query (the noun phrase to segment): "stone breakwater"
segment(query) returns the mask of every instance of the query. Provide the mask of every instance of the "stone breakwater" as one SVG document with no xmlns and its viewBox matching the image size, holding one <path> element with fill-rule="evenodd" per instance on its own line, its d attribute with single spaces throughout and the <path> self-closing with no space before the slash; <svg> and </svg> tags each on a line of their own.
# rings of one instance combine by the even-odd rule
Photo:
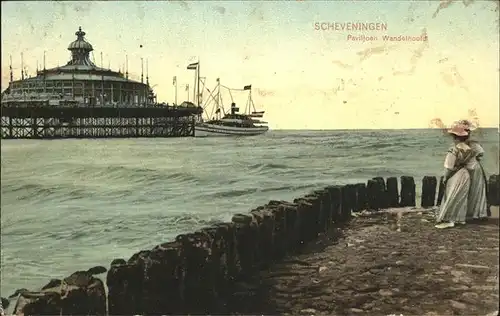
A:
<svg viewBox="0 0 500 316">
<path fill-rule="evenodd" d="M 327 187 L 291 201 L 272 201 L 245 214 L 235 214 L 231 222 L 218 224 L 187 234 L 178 235 L 174 241 L 163 243 L 149 250 L 139 251 L 128 260 L 114 259 L 108 271 L 103 267 L 95 267 L 85 271 L 78 271 L 63 279 L 53 279 L 38 291 L 18 290 L 9 299 L 16 300 L 13 313 L 19 315 L 111 315 L 184 314 L 230 314 L 233 309 L 228 299 L 238 282 L 251 278 L 255 273 L 266 268 L 314 240 L 320 235 L 349 221 L 354 213 L 366 210 L 376 212 L 383 209 L 416 206 L 415 180 L 410 176 L 401 176 L 400 181 L 395 177 L 385 178 L 377 177 L 362 183 Z M 440 204 L 444 190 L 441 177 L 439 185 L 437 177 L 425 176 L 422 182 L 421 206 L 425 208 Z M 500 205 L 500 176 L 492 175 L 488 183 L 488 200 L 491 205 Z M 95 276 L 106 272 L 107 294 L 103 281 Z M 3 307 L 9 304 L 9 300 L 2 298 Z"/>
</svg>

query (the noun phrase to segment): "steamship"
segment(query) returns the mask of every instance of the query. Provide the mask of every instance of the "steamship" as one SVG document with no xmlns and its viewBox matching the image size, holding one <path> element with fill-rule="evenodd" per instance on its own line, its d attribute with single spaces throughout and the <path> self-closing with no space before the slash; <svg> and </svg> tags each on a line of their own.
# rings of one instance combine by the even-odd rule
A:
<svg viewBox="0 0 500 316">
<path fill-rule="evenodd" d="M 253 136 L 266 133 L 269 129 L 266 122 L 258 119 L 263 118 L 265 111 L 257 111 L 252 98 L 251 89 L 251 85 L 247 85 L 242 89 L 232 89 L 220 84 L 220 80 L 218 77 L 216 88 L 212 91 L 217 91 L 214 97 L 207 88 L 207 90 L 212 97 L 205 103 L 204 110 L 210 103 L 210 101 L 214 101 L 214 105 L 211 111 L 215 110 L 215 117 L 206 117 L 204 118 L 200 115 L 195 125 L 195 137 L 218 136 Z M 221 96 L 221 88 L 227 89 L 229 92 L 234 90 L 243 91 L 249 91 L 244 113 L 239 113 L 239 108 L 235 102 L 231 102 L 231 106 L 228 112 L 224 109 Z M 200 87 L 201 83 L 199 73 L 200 66 L 199 61 L 188 65 L 187 69 L 192 69 L 196 70 L 195 76 L 197 77 L 197 86 Z M 203 111 L 207 116 L 208 111 Z M 200 95 L 198 90 L 198 97 Z"/>
</svg>

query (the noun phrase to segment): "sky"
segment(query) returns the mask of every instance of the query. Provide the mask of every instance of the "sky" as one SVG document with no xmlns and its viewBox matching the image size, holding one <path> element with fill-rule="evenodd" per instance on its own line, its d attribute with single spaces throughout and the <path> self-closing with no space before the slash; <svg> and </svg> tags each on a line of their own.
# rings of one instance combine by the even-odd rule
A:
<svg viewBox="0 0 500 316">
<path fill-rule="evenodd" d="M 6 89 L 9 79 L 9 56 L 12 55 L 15 79 L 20 77 L 22 51 L 29 73 L 34 74 L 38 64 L 42 67 L 45 50 L 47 68 L 65 65 L 71 56 L 66 46 L 76 39 L 75 33 L 80 25 L 86 33 L 86 40 L 93 45 L 95 62 L 99 66 L 102 51 L 104 68 L 123 69 L 127 54 L 131 78 L 140 79 L 141 57 L 148 60 L 148 74 L 159 100 L 171 103 L 175 101 L 175 89 L 172 83 L 173 76 L 177 76 L 177 103 L 187 100 L 186 83 L 193 87 L 194 72 L 185 68 L 188 64 L 199 59 L 201 76 L 206 78 L 207 88 L 213 90 L 219 77 L 224 86 L 240 89 L 247 85 L 252 84 L 252 97 L 257 109 L 266 111 L 265 118 L 271 129 L 378 129 L 427 128 L 441 122 L 447 125 L 456 120 L 466 118 L 476 120 L 481 127 L 499 127 L 499 41 L 498 2 L 465 0 L 445 1 L 313 1 L 166 1 L 46 2 L 40 1 L 2 2 L 1 89 Z M 346 23 L 379 23 L 386 26 L 386 30 L 345 30 Z M 383 36 L 426 36 L 427 40 L 389 41 Z M 234 101 L 243 108 L 247 98 L 247 92 L 232 92 Z M 225 105 L 231 101 L 225 91 L 222 95 Z M 364 36 L 373 39 L 354 41 Z"/>
</svg>

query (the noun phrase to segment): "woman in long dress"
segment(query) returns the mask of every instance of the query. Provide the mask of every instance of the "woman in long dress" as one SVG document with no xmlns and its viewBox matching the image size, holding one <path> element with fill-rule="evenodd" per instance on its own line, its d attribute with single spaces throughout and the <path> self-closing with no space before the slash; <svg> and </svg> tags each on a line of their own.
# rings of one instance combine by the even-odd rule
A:
<svg viewBox="0 0 500 316">
<path fill-rule="evenodd" d="M 471 159 L 475 157 L 474 152 L 467 143 L 470 134 L 466 130 L 466 126 L 462 124 L 455 124 L 448 132 L 453 138 L 455 144 L 449 149 L 445 159 L 444 165 L 445 171 L 444 175 L 445 191 L 442 203 L 436 218 L 437 223 L 436 228 L 446 228 L 453 227 L 457 224 L 465 224 L 468 207 L 468 198 L 471 181 L 469 173 L 466 167 Z"/>
<path fill-rule="evenodd" d="M 489 211 L 489 207 L 487 201 L 487 183 L 486 176 L 481 161 L 484 155 L 484 149 L 478 142 L 468 138 L 467 143 L 474 152 L 474 159 L 470 160 L 466 167 L 469 171 L 471 180 L 470 181 L 470 186 L 468 198 L 468 204 L 466 218 L 470 220 L 484 219 L 490 216 Z M 462 120 L 457 123 L 463 124 L 470 137 L 471 131 L 475 129 L 472 123 L 466 120 Z"/>
</svg>

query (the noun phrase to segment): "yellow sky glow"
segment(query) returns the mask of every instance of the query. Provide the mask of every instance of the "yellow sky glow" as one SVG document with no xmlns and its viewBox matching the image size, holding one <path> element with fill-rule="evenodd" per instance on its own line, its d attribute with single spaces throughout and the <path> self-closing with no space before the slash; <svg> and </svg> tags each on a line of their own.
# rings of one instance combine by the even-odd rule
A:
<svg viewBox="0 0 500 316">
<path fill-rule="evenodd" d="M 303 1 L 287 3 L 271 2 L 129 2 L 26 2 L 2 3 L 2 90 L 7 87 L 9 75 L 9 55 L 13 55 L 13 63 L 16 79 L 20 73 L 20 52 L 24 51 L 24 61 L 31 73 L 35 71 L 37 61 L 42 65 L 43 51 L 47 52 L 47 68 L 65 64 L 70 57 L 66 47 L 75 38 L 74 33 L 80 25 L 87 34 L 87 40 L 93 44 L 96 64 L 100 66 L 100 51 L 104 52 L 104 67 L 123 68 L 126 53 L 129 57 L 129 68 L 133 78 L 140 79 L 140 57 L 148 58 L 150 80 L 161 101 L 174 102 L 173 75 L 178 77 L 178 103 L 186 99 L 185 84 L 193 85 L 193 72 L 185 69 L 194 56 L 199 56 L 209 90 L 215 86 L 217 76 L 227 86 L 239 88 L 252 83 L 252 95 L 258 110 L 266 110 L 265 119 L 272 129 L 428 128 L 436 117 L 448 124 L 457 119 L 476 117 L 482 127 L 499 127 L 499 72 L 498 5 L 490 0 L 466 5 L 460 1 L 447 1 L 448 5 L 440 5 L 434 1 L 326 2 Z M 387 23 L 388 31 L 359 32 L 314 30 L 314 23 L 323 21 L 343 23 L 353 21 L 380 22 Z M 428 35 L 427 42 L 383 41 L 383 35 Z M 347 40 L 348 36 L 375 36 L 376 40 L 366 42 Z M 243 109 L 247 94 L 236 93 L 236 101 Z"/>
</svg>

